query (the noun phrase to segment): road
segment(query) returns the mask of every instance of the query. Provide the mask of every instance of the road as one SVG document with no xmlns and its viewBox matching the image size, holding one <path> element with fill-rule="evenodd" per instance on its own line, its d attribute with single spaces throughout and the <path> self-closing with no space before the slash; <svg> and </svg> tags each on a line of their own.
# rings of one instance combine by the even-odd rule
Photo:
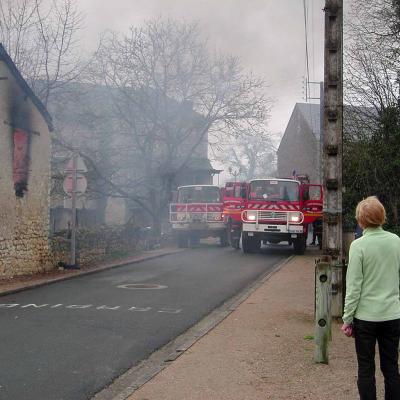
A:
<svg viewBox="0 0 400 400">
<path fill-rule="evenodd" d="M 244 254 L 229 248 L 221 248 L 211 245 L 203 245 L 198 248 L 163 257 L 6 296 L 0 298 L 0 399 L 29 400 L 37 399 L 50 400 L 80 400 L 89 399 L 125 371 L 186 330 L 217 307 L 253 282 L 258 277 L 273 269 L 274 265 L 290 255 L 290 250 L 273 250 L 265 254 Z M 149 285 L 152 289 L 134 288 L 134 284 Z"/>
</svg>

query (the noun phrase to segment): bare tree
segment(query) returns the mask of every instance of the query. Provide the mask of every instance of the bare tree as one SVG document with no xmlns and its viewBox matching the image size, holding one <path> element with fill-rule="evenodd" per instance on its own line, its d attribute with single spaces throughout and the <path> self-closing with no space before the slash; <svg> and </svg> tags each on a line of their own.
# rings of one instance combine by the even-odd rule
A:
<svg viewBox="0 0 400 400">
<path fill-rule="evenodd" d="M 347 45 L 345 51 L 346 98 L 349 103 L 355 105 L 359 104 L 374 109 L 374 114 L 378 115 L 380 110 L 385 107 L 397 104 L 398 93 L 398 74 L 400 70 L 399 50 L 400 40 L 400 31 L 398 31 L 396 23 L 400 24 L 400 15 L 397 14 L 396 7 L 400 7 L 400 2 L 392 0 L 354 0 L 347 26 Z"/>
<path fill-rule="evenodd" d="M 53 0 L 49 1 L 35 0 L 1 0 L 0 5 L 0 40 L 8 51 L 11 57 L 37 95 L 47 107 L 50 99 L 51 93 L 79 77 L 82 70 L 82 64 L 78 54 L 78 33 L 82 26 L 82 15 L 78 12 L 75 0 Z"/>
<path fill-rule="evenodd" d="M 87 75 L 87 83 L 104 89 L 109 100 L 109 121 L 107 146 L 96 149 L 111 168 L 99 168 L 95 157 L 91 157 L 94 165 L 104 183 L 103 188 L 108 196 L 121 196 L 139 203 L 152 217 L 155 224 L 159 224 L 178 175 L 183 172 L 194 158 L 207 155 L 208 139 L 226 138 L 234 132 L 242 132 L 264 122 L 270 103 L 264 94 L 265 90 L 263 80 L 244 72 L 238 59 L 230 56 L 210 54 L 197 25 L 171 20 L 156 19 L 148 22 L 139 28 L 131 28 L 127 36 L 111 31 L 103 35 Z"/>
<path fill-rule="evenodd" d="M 344 178 L 347 189 L 345 195 L 349 212 L 353 212 L 352 208 L 360 198 L 367 195 L 376 194 L 387 204 L 390 216 L 389 220 L 392 225 L 398 225 L 399 220 L 400 188 L 397 177 L 400 172 L 398 155 L 400 147 L 399 122 L 399 74 L 400 70 L 399 57 L 400 41 L 399 20 L 399 2 L 390 0 L 355 0 L 348 20 L 347 45 L 345 51 L 345 95 L 347 103 L 351 105 L 348 115 L 345 114 L 344 163 L 345 171 Z"/>
<path fill-rule="evenodd" d="M 276 168 L 276 149 L 273 144 L 271 137 L 264 129 L 258 132 L 241 132 L 237 137 L 233 136 L 224 141 L 220 141 L 215 152 L 215 158 L 225 166 L 227 171 L 232 171 L 237 179 L 249 181 L 251 179 L 264 177 L 272 175 Z"/>
</svg>

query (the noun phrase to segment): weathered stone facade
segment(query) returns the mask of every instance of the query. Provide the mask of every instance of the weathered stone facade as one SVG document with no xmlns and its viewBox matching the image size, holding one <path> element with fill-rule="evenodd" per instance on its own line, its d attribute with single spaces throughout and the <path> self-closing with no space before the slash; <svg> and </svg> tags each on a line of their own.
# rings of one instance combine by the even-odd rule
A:
<svg viewBox="0 0 400 400">
<path fill-rule="evenodd" d="M 0 44 L 0 219 L 0 278 L 8 278 L 13 276 L 37 273 L 51 269 L 53 265 L 48 241 L 49 223 L 50 156 L 51 148 L 50 132 L 51 120 L 40 101 L 36 98 Z M 18 197 L 14 186 L 13 171 L 14 146 L 13 134 L 16 129 L 22 129 L 29 133 L 29 143 L 28 152 L 29 156 L 27 188 L 22 197 Z M 19 121 L 15 119 L 15 114 L 19 114 Z"/>
</svg>

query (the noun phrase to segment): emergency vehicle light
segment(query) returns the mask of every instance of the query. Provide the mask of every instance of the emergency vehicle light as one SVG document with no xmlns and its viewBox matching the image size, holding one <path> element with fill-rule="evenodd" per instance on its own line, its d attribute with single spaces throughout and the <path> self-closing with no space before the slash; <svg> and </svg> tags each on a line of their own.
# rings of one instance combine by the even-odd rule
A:
<svg viewBox="0 0 400 400">
<path fill-rule="evenodd" d="M 257 219 L 257 211 L 246 211 L 245 214 L 245 219 L 248 221 L 256 221 Z"/>
<path fill-rule="evenodd" d="M 300 212 L 290 212 L 288 216 L 289 218 L 289 222 L 297 223 L 301 223 L 302 222 L 304 217 L 302 213 Z"/>
</svg>

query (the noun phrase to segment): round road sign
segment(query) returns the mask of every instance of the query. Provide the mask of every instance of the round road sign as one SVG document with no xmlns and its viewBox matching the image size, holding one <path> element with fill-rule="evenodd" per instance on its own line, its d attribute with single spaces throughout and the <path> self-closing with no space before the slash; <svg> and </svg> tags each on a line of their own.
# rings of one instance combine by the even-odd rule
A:
<svg viewBox="0 0 400 400">
<path fill-rule="evenodd" d="M 82 174 L 78 173 L 77 175 L 76 184 L 76 193 L 85 193 L 85 192 L 87 188 L 87 181 L 86 177 Z M 69 195 L 71 195 L 73 190 L 73 176 L 72 174 L 68 174 L 64 179 L 63 186 L 64 192 Z"/>
</svg>

